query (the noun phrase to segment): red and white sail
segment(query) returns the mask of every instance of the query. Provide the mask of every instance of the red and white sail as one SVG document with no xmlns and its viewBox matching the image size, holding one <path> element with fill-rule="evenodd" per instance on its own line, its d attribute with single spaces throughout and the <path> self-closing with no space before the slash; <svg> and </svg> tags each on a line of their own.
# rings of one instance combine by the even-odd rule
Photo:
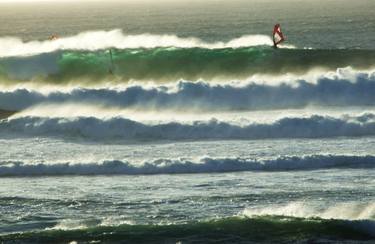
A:
<svg viewBox="0 0 375 244">
<path fill-rule="evenodd" d="M 285 39 L 284 36 L 281 30 L 280 24 L 276 24 L 274 27 L 273 34 L 273 41 L 275 46 L 281 43 L 286 40 Z"/>
</svg>

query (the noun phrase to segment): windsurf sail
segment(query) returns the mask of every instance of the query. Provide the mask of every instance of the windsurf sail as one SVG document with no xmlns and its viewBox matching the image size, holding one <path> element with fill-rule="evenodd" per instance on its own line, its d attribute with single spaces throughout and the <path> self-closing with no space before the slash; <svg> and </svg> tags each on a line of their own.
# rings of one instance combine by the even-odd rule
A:
<svg viewBox="0 0 375 244">
<path fill-rule="evenodd" d="M 276 24 L 274 27 L 273 34 L 273 39 L 274 47 L 277 47 L 277 45 L 283 42 L 284 40 L 285 42 L 285 38 L 281 30 L 281 28 L 280 24 Z"/>
</svg>

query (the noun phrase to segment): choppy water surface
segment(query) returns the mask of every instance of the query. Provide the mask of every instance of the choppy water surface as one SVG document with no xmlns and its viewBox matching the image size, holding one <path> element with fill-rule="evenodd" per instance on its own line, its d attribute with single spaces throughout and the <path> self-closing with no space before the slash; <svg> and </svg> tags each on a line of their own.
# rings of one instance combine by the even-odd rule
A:
<svg viewBox="0 0 375 244">
<path fill-rule="evenodd" d="M 39 16 L 32 15 L 29 4 L 0 4 L 0 72 L 0 222 L 0 242 L 111 242 L 126 241 L 132 243 L 180 243 L 322 242 L 373 243 L 375 238 L 375 91 L 373 15 L 373 1 L 362 0 L 353 2 L 333 0 L 322 3 L 283 0 L 277 3 L 269 1 L 186 3 L 145 3 L 41 4 Z M 275 21 L 281 23 L 288 41 L 277 50 L 273 49 L 269 33 Z M 60 36 L 57 40 L 46 40 L 54 33 Z"/>
</svg>

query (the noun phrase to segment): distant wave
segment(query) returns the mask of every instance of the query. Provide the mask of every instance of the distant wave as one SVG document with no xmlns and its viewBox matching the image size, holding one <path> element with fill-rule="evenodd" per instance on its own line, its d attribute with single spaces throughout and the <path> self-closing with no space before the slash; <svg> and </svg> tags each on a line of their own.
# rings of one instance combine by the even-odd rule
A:
<svg viewBox="0 0 375 244">
<path fill-rule="evenodd" d="M 350 66 L 356 69 L 369 69 L 375 67 L 375 50 L 316 50 L 294 49 L 281 49 L 275 50 L 267 46 L 258 46 L 256 47 L 249 47 L 214 49 L 199 48 L 195 47 L 189 48 L 163 48 L 141 49 L 112 49 L 113 63 L 112 64 L 108 50 L 90 51 L 75 51 L 67 50 L 33 56 L 0 58 L 0 75 L 2 82 L 21 82 L 18 80 L 28 80 L 32 79 L 55 84 L 78 83 L 83 80 L 93 83 L 102 82 L 108 80 L 117 80 L 124 82 L 135 80 L 173 81 L 178 79 L 193 80 L 202 79 L 206 80 L 219 79 L 245 79 L 255 74 L 269 74 L 273 75 L 290 73 L 297 74 L 303 74 L 313 69 L 333 70 Z"/>
<path fill-rule="evenodd" d="M 301 170 L 312 170 L 336 168 L 350 168 L 375 169 L 375 156 L 318 155 L 298 157 L 297 156 L 281 157 L 274 159 L 262 160 L 238 158 L 203 158 L 199 160 L 177 159 L 160 159 L 149 162 L 144 162 L 136 165 L 126 161 L 106 161 L 98 163 L 67 163 L 49 164 L 45 163 L 35 164 L 28 164 L 21 162 L 2 162 L 0 166 L 0 177 L 13 176 L 43 176 L 66 175 L 114 175 L 118 174 L 129 175 L 152 174 L 175 174 L 198 173 L 210 173 L 252 171 L 278 171 Z"/>
<path fill-rule="evenodd" d="M 207 82 L 195 82 L 181 81 L 171 87 L 160 85 L 153 88 L 143 87 L 141 85 L 129 86 L 123 89 L 114 89 L 102 88 L 98 89 L 78 88 L 64 92 L 60 91 L 55 91 L 48 93 L 42 93 L 34 90 L 20 89 L 0 92 L 0 108 L 11 110 L 21 110 L 36 105 L 45 103 L 59 104 L 63 103 L 94 104 L 124 108 L 134 107 L 144 109 L 173 109 L 194 110 L 194 109 L 215 111 L 226 110 L 251 110 L 274 109 L 302 108 L 309 105 L 328 106 L 375 106 L 375 72 L 360 72 L 350 69 L 341 69 L 334 73 L 322 75 L 314 82 L 309 82 L 305 80 L 299 80 L 289 83 L 282 83 L 275 85 L 249 83 L 241 85 L 225 85 L 211 84 Z"/>
<path fill-rule="evenodd" d="M 10 242 L 32 243 L 36 242 L 49 243 L 90 242 L 118 242 L 119 240 L 134 243 L 229 243 L 273 243 L 277 242 L 288 243 L 360 243 L 372 243 L 374 239 L 374 232 L 370 229 L 374 226 L 374 221 L 367 220 L 361 221 L 331 220 L 296 218 L 284 216 L 261 216 L 251 218 L 233 217 L 197 222 L 192 222 L 184 224 L 152 225 L 130 225 L 126 224 L 118 226 L 109 226 L 83 227 L 79 229 L 69 230 L 52 230 L 38 231 L 5 235 L 0 236 L 0 241 L 5 243 Z"/>
<path fill-rule="evenodd" d="M 91 51 L 100 50 L 111 48 L 124 49 L 147 48 L 167 47 L 188 48 L 192 48 L 197 47 L 210 49 L 229 48 L 235 48 L 262 45 L 273 45 L 270 36 L 262 35 L 248 35 L 237 38 L 227 42 L 218 42 L 208 43 L 194 37 L 186 38 L 182 38 L 175 35 L 154 35 L 150 34 L 130 35 L 126 35 L 119 29 L 115 29 L 110 31 L 92 31 L 84 32 L 74 36 L 62 37 L 56 40 L 35 41 L 25 42 L 16 37 L 4 37 L 0 38 L 0 57 L 27 56 L 53 52 L 59 50 L 87 50 Z"/>
<path fill-rule="evenodd" d="M 80 138 L 90 140 L 183 140 L 210 139 L 254 139 L 277 138 L 321 138 L 345 136 L 350 137 L 375 135 L 375 115 L 369 113 L 357 117 L 347 116 L 343 116 L 339 118 L 315 115 L 306 118 L 290 117 L 286 117 L 269 124 L 254 123 L 244 126 L 235 125 L 225 122 L 221 122 L 215 119 L 208 121 L 197 121 L 190 124 L 186 124 L 174 122 L 163 124 L 149 125 L 119 117 L 107 119 L 100 119 L 91 117 L 55 118 L 23 117 L 0 121 L 0 133 L 16 136 L 54 136 L 70 138 Z"/>
</svg>

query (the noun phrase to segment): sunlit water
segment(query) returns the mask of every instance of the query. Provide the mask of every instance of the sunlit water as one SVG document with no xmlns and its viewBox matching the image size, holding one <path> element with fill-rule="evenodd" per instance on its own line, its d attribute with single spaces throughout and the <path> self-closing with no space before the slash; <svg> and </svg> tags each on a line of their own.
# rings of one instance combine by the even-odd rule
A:
<svg viewBox="0 0 375 244">
<path fill-rule="evenodd" d="M 223 243 L 244 242 L 260 242 L 361 241 L 371 243 L 375 237 L 375 95 L 374 50 L 374 1 L 285 1 L 275 3 L 271 1 L 234 1 L 141 3 L 39 4 L 0 4 L 0 109 L 18 111 L 13 115 L 0 121 L 0 243 L 15 240 L 34 242 L 113 241 L 176 243 L 218 241 Z M 281 22 L 288 41 L 280 50 L 272 50 L 269 35 L 275 22 Z M 108 48 L 113 48 L 114 66 L 109 63 Z M 52 33 L 62 37 L 55 41 L 46 41 Z"/>
</svg>

